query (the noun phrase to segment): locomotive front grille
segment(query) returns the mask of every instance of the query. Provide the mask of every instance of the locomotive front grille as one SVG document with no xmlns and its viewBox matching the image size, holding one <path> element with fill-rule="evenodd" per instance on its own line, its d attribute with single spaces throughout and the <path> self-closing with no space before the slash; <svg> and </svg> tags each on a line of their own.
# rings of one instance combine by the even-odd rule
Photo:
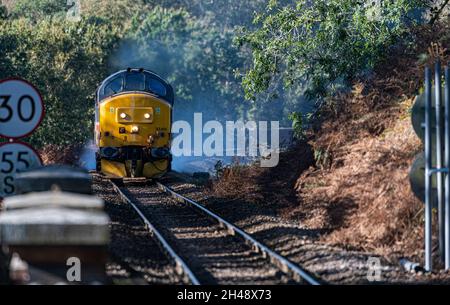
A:
<svg viewBox="0 0 450 305">
<path fill-rule="evenodd" d="M 124 147 L 123 149 L 122 147 L 123 157 L 127 160 L 140 160 L 144 159 L 144 149 L 140 147 Z"/>
<path fill-rule="evenodd" d="M 110 160 L 120 161 L 133 160 L 141 160 L 148 161 L 166 159 L 171 159 L 170 149 L 166 147 L 152 148 L 147 148 L 139 146 L 128 146 L 119 148 L 115 147 L 105 147 L 100 149 L 100 156 L 105 159 Z"/>
</svg>

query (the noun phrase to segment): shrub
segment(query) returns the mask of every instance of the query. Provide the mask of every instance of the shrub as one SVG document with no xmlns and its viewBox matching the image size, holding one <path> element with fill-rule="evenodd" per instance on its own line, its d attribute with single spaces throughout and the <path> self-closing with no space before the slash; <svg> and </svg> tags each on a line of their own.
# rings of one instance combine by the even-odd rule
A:
<svg viewBox="0 0 450 305">
<path fill-rule="evenodd" d="M 306 95 L 310 98 L 325 96 L 334 84 L 345 83 L 370 69 L 386 55 L 390 47 L 396 43 L 407 31 L 412 22 L 412 12 L 422 7 L 422 0 L 376 1 L 344 0 L 297 0 L 296 5 L 280 6 L 276 0 L 271 0 L 265 12 L 257 15 L 253 22 L 259 27 L 254 30 L 241 29 L 241 35 L 237 40 L 238 44 L 250 47 L 253 54 L 253 65 L 247 70 L 242 82 L 248 99 L 255 99 L 261 92 L 282 87 L 302 86 L 307 88 Z M 283 85 L 278 87 L 277 82 Z"/>
<path fill-rule="evenodd" d="M 65 145 L 83 142 L 89 137 L 92 130 L 94 96 L 94 92 L 99 83 L 107 74 L 107 68 L 108 58 L 119 38 L 112 24 L 105 20 L 95 23 L 85 20 L 75 23 L 59 18 L 49 18 L 33 24 L 29 19 L 20 19 L 0 21 L 0 78 L 15 76 L 24 78 L 33 83 L 42 93 L 46 108 L 46 116 L 40 128 L 30 138 L 31 143 L 39 147 L 48 144 L 58 144 Z"/>
</svg>

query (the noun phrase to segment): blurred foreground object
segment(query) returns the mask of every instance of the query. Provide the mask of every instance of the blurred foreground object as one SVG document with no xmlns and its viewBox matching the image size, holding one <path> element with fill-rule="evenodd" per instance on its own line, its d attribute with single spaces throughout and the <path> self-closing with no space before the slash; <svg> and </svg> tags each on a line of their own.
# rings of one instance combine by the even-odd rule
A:
<svg viewBox="0 0 450 305">
<path fill-rule="evenodd" d="M 42 192 L 54 189 L 58 189 L 65 192 L 69 192 L 85 194 L 92 194 L 92 178 L 87 171 L 80 168 L 71 167 L 66 165 L 53 165 L 20 173 L 16 175 L 15 184 L 16 194 L 18 195 L 33 192 Z"/>
</svg>

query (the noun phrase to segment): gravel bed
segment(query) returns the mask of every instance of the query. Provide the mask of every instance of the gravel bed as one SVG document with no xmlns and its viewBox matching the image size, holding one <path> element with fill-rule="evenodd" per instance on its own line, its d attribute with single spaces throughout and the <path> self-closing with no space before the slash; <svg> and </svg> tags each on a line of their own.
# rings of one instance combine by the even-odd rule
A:
<svg viewBox="0 0 450 305">
<path fill-rule="evenodd" d="M 425 273 L 421 272 L 407 271 L 400 265 L 398 258 L 384 257 L 368 252 L 346 250 L 335 246 L 320 243 L 316 240 L 322 232 L 303 228 L 300 223 L 296 223 L 278 216 L 270 206 L 245 203 L 238 200 L 219 198 L 215 198 L 205 189 L 184 181 L 177 176 L 166 177 L 163 182 L 179 193 L 200 203 L 220 216 L 240 227 L 260 241 L 287 258 L 301 266 L 327 283 L 332 284 L 450 284 L 450 272 Z"/>
<path fill-rule="evenodd" d="M 107 274 L 113 283 L 120 284 L 183 284 L 183 280 L 176 274 L 173 262 L 162 252 L 157 243 L 144 226 L 138 216 L 130 206 L 122 202 L 119 197 L 112 188 L 109 182 L 94 175 L 94 193 L 105 201 L 105 208 L 111 220 L 110 226 L 111 236 L 111 242 L 109 248 L 110 256 L 110 260 L 107 265 Z"/>
<path fill-rule="evenodd" d="M 175 200 L 170 196 L 158 189 L 156 185 L 142 187 L 140 186 L 127 185 L 122 190 L 130 198 L 137 203 L 151 223 L 156 227 L 167 240 L 178 254 L 183 258 L 202 284 L 295 284 L 295 280 L 282 272 L 259 253 L 256 252 L 240 238 L 229 234 L 226 229 L 221 228 L 217 222 L 212 220 L 189 206 Z"/>
</svg>

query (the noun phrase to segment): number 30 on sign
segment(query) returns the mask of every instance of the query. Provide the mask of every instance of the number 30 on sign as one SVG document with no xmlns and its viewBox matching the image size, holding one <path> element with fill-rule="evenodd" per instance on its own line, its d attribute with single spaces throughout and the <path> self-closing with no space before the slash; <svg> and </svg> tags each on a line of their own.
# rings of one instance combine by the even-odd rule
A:
<svg viewBox="0 0 450 305">
<path fill-rule="evenodd" d="M 31 147 L 24 143 L 16 142 L 11 143 L 4 143 L 0 144 L 0 198 L 9 196 L 14 194 L 15 190 L 14 183 L 15 175 L 28 169 L 39 167 L 41 166 L 42 162 L 39 156 Z"/>
<path fill-rule="evenodd" d="M 41 95 L 37 89 L 32 85 L 24 80 L 18 79 L 8 79 L 0 81 L 0 137 L 12 139 L 17 139 L 25 137 L 31 134 L 40 124 L 44 116 L 45 111 Z"/>
</svg>

